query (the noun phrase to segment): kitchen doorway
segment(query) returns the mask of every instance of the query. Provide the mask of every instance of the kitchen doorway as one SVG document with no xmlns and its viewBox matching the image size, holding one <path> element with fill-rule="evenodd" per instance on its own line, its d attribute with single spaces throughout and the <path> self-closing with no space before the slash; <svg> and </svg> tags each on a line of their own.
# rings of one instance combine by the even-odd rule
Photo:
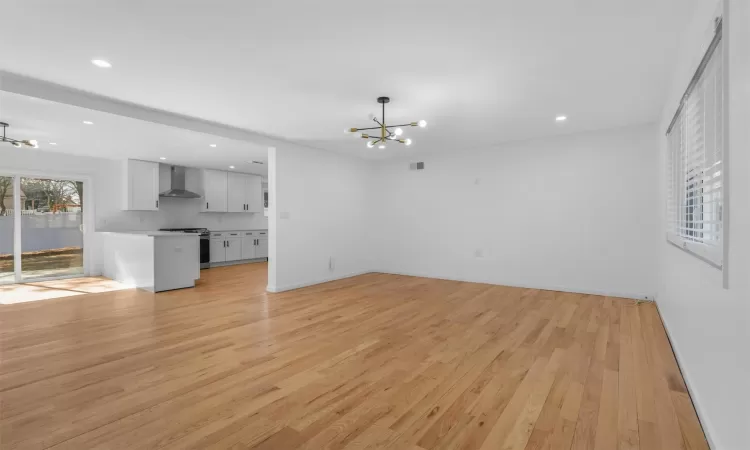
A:
<svg viewBox="0 0 750 450">
<path fill-rule="evenodd" d="M 86 274 L 84 243 L 84 192 L 88 183 L 84 180 L 65 177 L 27 176 L 20 174 L 0 174 L 0 284 L 20 283 L 82 276 Z"/>
</svg>

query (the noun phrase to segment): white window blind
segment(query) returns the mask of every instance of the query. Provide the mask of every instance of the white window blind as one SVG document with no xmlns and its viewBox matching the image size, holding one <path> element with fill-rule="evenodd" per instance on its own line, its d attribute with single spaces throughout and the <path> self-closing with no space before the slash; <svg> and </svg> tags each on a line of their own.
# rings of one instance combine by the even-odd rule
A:
<svg viewBox="0 0 750 450">
<path fill-rule="evenodd" d="M 667 240 L 719 267 L 723 264 L 723 254 L 724 160 L 724 107 L 723 58 L 721 38 L 721 28 L 719 24 L 716 36 L 690 86 L 667 133 L 669 153 L 667 167 Z"/>
</svg>

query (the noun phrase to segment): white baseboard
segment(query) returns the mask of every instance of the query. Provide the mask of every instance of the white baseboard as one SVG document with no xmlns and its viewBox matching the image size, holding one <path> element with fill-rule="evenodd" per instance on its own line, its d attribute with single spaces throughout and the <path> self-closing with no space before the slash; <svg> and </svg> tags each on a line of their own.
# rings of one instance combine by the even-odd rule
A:
<svg viewBox="0 0 750 450">
<path fill-rule="evenodd" d="M 680 371 L 687 388 L 702 427 L 705 436 L 710 448 L 715 450 L 719 448 L 712 439 L 713 429 L 710 421 L 703 411 L 697 392 L 693 389 L 688 372 L 684 368 L 678 347 L 676 346 L 676 342 L 672 337 L 670 330 L 665 317 L 661 313 L 658 306 L 658 302 L 656 302 L 657 310 L 661 319 Z"/>
<path fill-rule="evenodd" d="M 282 286 L 275 286 L 267 285 L 266 292 L 277 293 L 297 289 L 315 285 L 329 282 L 352 277 L 373 272 L 369 270 L 354 272 L 341 275 L 337 275 L 316 280 L 298 283 L 295 283 Z"/>
<path fill-rule="evenodd" d="M 374 272 L 398 275 L 438 279 L 452 281 L 469 282 L 521 288 L 545 290 L 612 297 L 652 301 L 656 298 L 654 294 L 636 293 L 632 292 L 606 291 L 593 289 L 564 286 L 542 285 L 528 285 L 516 283 L 510 283 L 498 282 L 495 280 L 469 279 L 453 277 L 434 276 L 434 275 L 412 272 L 384 271 L 376 271 Z"/>
</svg>

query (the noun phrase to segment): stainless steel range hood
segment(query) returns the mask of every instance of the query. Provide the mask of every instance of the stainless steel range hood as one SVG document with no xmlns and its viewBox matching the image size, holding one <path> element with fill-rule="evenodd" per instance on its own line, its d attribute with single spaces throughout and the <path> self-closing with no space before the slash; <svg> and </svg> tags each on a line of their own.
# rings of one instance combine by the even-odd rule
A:
<svg viewBox="0 0 750 450">
<path fill-rule="evenodd" d="M 185 181 L 186 167 L 171 166 L 170 170 L 171 188 L 168 190 L 159 194 L 160 197 L 183 198 L 201 198 L 201 195 L 185 189 Z"/>
</svg>

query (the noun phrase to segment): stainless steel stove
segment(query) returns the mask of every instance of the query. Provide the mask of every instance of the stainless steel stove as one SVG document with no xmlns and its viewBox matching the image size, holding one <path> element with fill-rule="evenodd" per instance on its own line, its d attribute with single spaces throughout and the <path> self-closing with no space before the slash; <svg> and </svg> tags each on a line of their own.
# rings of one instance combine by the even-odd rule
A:
<svg viewBox="0 0 750 450">
<path fill-rule="evenodd" d="M 210 234 L 208 228 L 169 228 L 159 230 L 162 231 L 192 233 L 200 234 L 200 268 L 205 269 L 210 267 Z"/>
</svg>

